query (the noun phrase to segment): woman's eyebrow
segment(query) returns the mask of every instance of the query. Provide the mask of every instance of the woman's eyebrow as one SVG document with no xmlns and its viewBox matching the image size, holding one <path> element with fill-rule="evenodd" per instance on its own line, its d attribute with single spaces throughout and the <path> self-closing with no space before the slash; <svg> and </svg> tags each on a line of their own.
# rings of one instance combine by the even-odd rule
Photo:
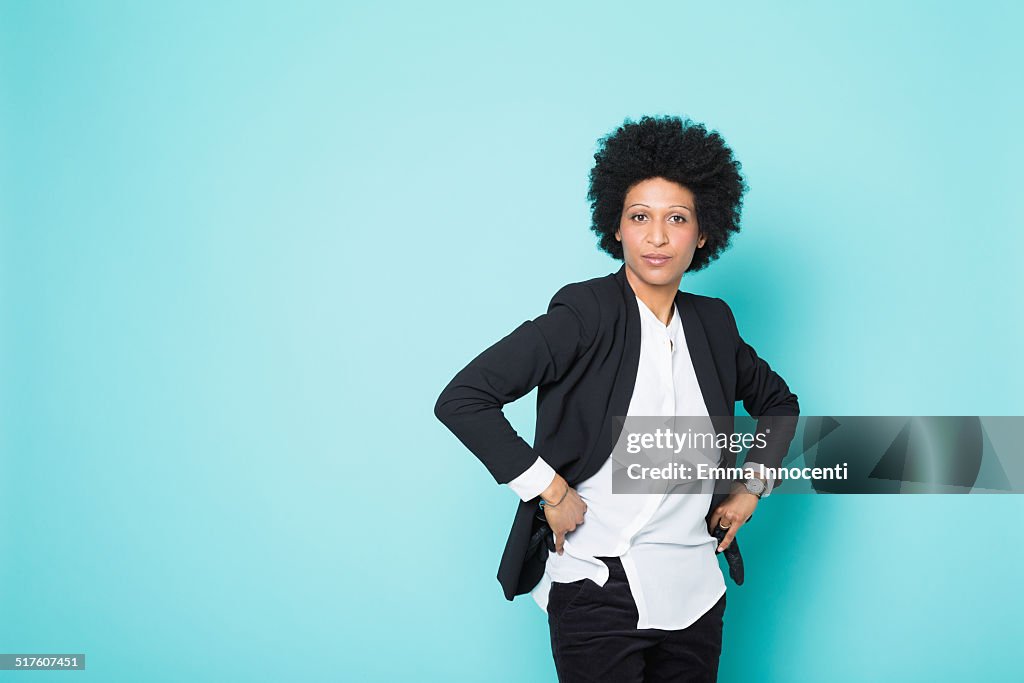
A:
<svg viewBox="0 0 1024 683">
<path fill-rule="evenodd" d="M 645 204 L 639 203 L 635 203 L 626 207 L 627 209 L 631 208 L 635 206 L 642 206 L 650 209 L 650 206 Z M 692 212 L 692 210 L 689 206 L 683 205 L 671 205 L 667 208 L 680 207 Z"/>
</svg>

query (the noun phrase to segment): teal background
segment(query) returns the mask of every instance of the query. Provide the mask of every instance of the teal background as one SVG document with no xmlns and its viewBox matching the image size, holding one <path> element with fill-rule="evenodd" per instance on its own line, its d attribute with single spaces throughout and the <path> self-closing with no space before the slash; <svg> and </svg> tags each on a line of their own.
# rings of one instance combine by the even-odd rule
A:
<svg viewBox="0 0 1024 683">
<path fill-rule="evenodd" d="M 1022 94 L 1019 4 L 843 3 L 268 3 L 3 2 L 0 19 L 0 652 L 85 652 L 88 670 L 73 674 L 0 672 L 0 679 L 100 681 L 554 681 L 545 615 L 528 596 L 506 603 L 494 575 L 517 500 L 431 415 L 434 399 L 451 376 L 482 349 L 538 313 L 561 285 L 616 270 L 588 230 L 586 181 L 597 139 L 631 116 L 683 113 L 720 131 L 734 149 L 751 187 L 736 245 L 707 271 L 684 279 L 682 289 L 726 298 L 746 339 L 790 382 L 806 415 L 1021 415 L 1024 368 L 1020 359 Z M 1021 497 L 991 496 L 780 496 L 766 500 L 742 535 L 749 582 L 730 586 L 721 681 L 1004 681 L 1019 674 Z M 533 394 L 506 409 L 528 441 L 533 430 Z"/>
</svg>

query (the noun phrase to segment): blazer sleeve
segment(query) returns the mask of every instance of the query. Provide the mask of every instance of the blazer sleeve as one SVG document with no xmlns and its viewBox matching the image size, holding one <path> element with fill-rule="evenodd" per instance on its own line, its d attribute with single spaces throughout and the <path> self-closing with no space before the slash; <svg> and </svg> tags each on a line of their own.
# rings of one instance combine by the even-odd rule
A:
<svg viewBox="0 0 1024 683">
<path fill-rule="evenodd" d="M 538 455 L 518 434 L 504 415 L 501 407 L 520 398 L 538 386 L 558 381 L 566 375 L 576 360 L 594 340 L 599 324 L 599 310 L 596 297 L 589 287 L 574 283 L 563 287 L 551 299 L 546 313 L 524 322 L 503 338 L 479 354 L 457 373 L 440 394 L 434 406 L 434 414 L 484 465 L 499 484 L 506 484 L 522 474 L 536 462 Z"/>
<path fill-rule="evenodd" d="M 751 417 L 757 418 L 757 432 L 764 435 L 764 447 L 756 445 L 748 450 L 745 462 L 756 462 L 771 468 L 777 468 L 781 465 L 795 434 L 799 412 L 798 396 L 793 393 L 780 375 L 774 371 L 766 361 L 759 357 L 753 348 L 741 338 L 732 310 L 723 300 L 719 299 L 727 312 L 730 326 L 736 346 L 736 360 L 737 382 L 735 393 L 736 399 L 743 402 L 744 408 Z M 775 487 L 782 482 L 776 480 Z"/>
</svg>

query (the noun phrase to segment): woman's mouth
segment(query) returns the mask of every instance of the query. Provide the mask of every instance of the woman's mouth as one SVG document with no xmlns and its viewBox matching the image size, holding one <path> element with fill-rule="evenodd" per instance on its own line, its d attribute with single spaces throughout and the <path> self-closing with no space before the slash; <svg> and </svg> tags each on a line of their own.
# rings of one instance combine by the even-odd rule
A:
<svg viewBox="0 0 1024 683">
<path fill-rule="evenodd" d="M 661 254 L 647 254 L 642 256 L 642 259 L 648 264 L 655 267 L 659 267 L 664 265 L 670 260 L 669 256 Z"/>
</svg>

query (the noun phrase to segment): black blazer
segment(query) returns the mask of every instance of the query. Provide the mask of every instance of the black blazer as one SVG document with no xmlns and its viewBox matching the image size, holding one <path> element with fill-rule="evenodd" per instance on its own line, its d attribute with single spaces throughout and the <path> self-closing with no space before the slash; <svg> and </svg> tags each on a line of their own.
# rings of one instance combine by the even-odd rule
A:
<svg viewBox="0 0 1024 683">
<path fill-rule="evenodd" d="M 477 356 L 450 381 L 436 401 L 434 413 L 485 466 L 498 483 L 505 484 L 524 472 L 540 455 L 574 487 L 598 471 L 610 453 L 622 427 L 615 428 L 613 416 L 626 416 L 636 379 L 641 345 L 639 311 L 623 265 L 615 273 L 563 286 L 553 297 L 546 313 L 521 325 Z M 780 465 L 792 439 L 799 410 L 797 398 L 778 374 L 740 337 L 732 312 L 724 300 L 678 291 L 675 300 L 698 381 L 716 431 L 732 434 L 735 401 L 742 401 L 749 415 L 758 418 L 757 432 L 767 431 L 765 447 L 749 449 L 747 458 L 773 468 Z M 520 501 L 497 574 L 507 600 L 531 591 L 543 574 L 548 552 L 546 544 L 529 543 L 542 522 L 536 500 Z M 538 387 L 536 428 L 533 448 L 522 439 L 504 416 L 502 407 L 532 391 Z M 722 450 L 723 462 L 735 467 L 735 455 L 727 447 Z M 725 494 L 715 494 L 709 515 Z M 784 420 L 772 420 L 776 416 L 791 416 Z"/>
</svg>

